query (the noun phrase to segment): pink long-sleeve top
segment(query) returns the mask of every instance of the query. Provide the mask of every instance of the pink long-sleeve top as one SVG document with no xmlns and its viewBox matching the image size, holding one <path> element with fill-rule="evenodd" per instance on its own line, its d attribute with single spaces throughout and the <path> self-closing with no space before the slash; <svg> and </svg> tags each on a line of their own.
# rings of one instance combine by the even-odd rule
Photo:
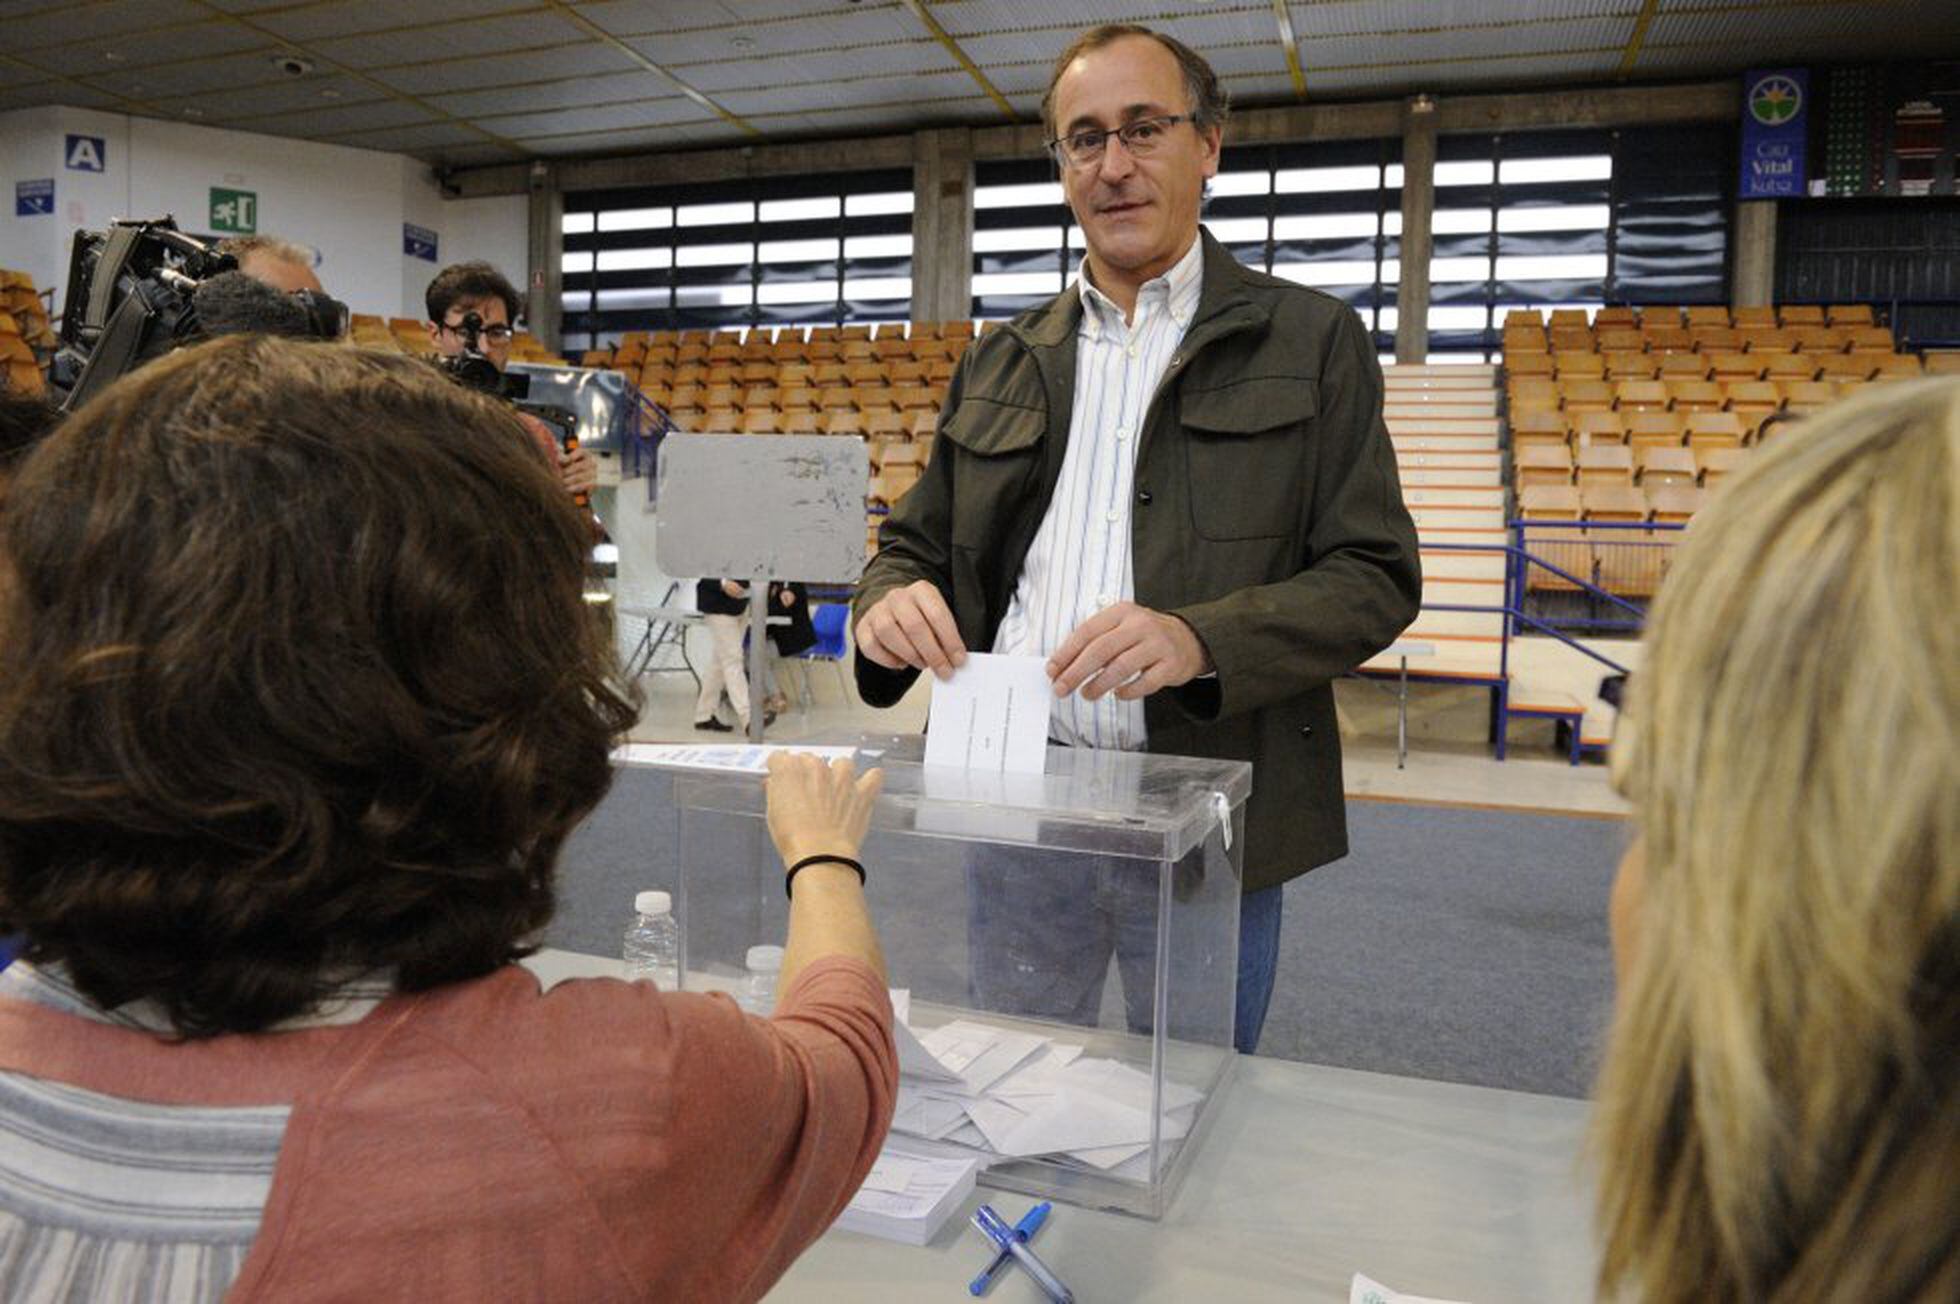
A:
<svg viewBox="0 0 1960 1304">
<path fill-rule="evenodd" d="M 353 1024 L 182 1042 L 19 999 L 0 999 L 0 1077 L 55 1085 L 58 1107 L 78 1088 L 88 1102 L 137 1102 L 166 1121 L 176 1113 L 260 1118 L 268 1107 L 289 1107 L 264 1205 L 223 1297 L 229 1301 L 428 1300 L 756 1300 L 841 1211 L 875 1159 L 892 1115 L 897 1072 L 888 994 L 869 966 L 833 957 L 803 969 L 769 1021 L 746 1015 L 724 996 L 668 993 L 611 979 L 566 982 L 544 993 L 531 973 L 514 965 L 472 982 L 386 1000 Z M 15 1220 L 12 1234 L 70 1244 L 74 1234 Z"/>
</svg>

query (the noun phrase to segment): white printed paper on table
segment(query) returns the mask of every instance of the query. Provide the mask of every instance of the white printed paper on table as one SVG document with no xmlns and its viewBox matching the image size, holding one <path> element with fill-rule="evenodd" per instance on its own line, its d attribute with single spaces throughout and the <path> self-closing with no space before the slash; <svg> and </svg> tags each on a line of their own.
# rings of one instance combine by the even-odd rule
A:
<svg viewBox="0 0 1960 1304">
<path fill-rule="evenodd" d="M 616 764 L 638 764 L 729 773 L 766 773 L 769 757 L 778 751 L 815 756 L 826 761 L 854 756 L 857 749 L 847 746 L 653 744 L 647 743 L 627 743 L 613 750 L 612 759 Z"/>
</svg>

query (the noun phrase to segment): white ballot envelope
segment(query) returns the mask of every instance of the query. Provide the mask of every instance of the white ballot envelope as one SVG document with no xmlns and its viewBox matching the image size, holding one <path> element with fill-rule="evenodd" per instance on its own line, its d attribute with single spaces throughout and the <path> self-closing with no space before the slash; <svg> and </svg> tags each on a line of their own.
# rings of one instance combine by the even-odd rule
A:
<svg viewBox="0 0 1960 1304">
<path fill-rule="evenodd" d="M 1054 696 L 1043 657 L 971 653 L 949 680 L 934 679 L 924 765 L 975 771 L 1040 775 L 1044 771 L 1049 715 Z"/>
</svg>

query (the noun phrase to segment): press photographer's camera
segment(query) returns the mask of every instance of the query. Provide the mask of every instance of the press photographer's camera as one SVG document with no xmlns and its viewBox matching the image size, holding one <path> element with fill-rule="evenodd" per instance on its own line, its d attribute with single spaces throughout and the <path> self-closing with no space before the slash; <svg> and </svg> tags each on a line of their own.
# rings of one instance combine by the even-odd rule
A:
<svg viewBox="0 0 1960 1304">
<path fill-rule="evenodd" d="M 437 359 L 436 364 L 458 383 L 483 393 L 515 402 L 528 396 L 529 376 L 505 375 L 482 349 L 482 337 L 487 329 L 479 312 L 469 310 L 455 329 L 463 341 L 463 352 Z"/>
<path fill-rule="evenodd" d="M 77 231 L 72 247 L 61 325 L 50 380 L 66 411 L 75 410 L 118 378 L 179 347 L 217 334 L 256 332 L 327 340 L 344 335 L 350 317 L 346 304 L 314 291 L 285 294 L 238 272 L 235 258 L 181 231 L 170 216 L 159 219 L 117 221 L 103 232 Z"/>
</svg>

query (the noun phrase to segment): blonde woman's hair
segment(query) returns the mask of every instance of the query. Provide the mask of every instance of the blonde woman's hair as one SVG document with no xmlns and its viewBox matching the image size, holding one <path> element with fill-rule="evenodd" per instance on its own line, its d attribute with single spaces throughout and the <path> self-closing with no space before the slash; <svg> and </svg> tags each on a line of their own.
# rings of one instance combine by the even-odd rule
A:
<svg viewBox="0 0 1960 1304">
<path fill-rule="evenodd" d="M 1955 1241 L 1960 1209 L 1960 1110 L 1955 1104 L 1960 1025 L 1960 586 L 1960 381 L 1888 385 L 1783 432 L 1696 519 L 1652 615 L 1649 654 L 1631 686 L 1622 769 L 1644 844 L 1644 889 L 1601 1079 L 1593 1141 L 1600 1170 L 1601 1293 L 1650 1300 L 1960 1300 Z"/>
</svg>

